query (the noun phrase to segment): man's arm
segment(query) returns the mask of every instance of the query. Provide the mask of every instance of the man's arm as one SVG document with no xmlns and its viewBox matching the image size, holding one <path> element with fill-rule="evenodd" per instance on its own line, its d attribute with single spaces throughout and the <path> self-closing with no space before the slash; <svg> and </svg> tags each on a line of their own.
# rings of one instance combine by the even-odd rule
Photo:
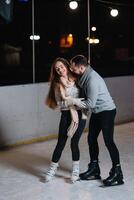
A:
<svg viewBox="0 0 134 200">
<path fill-rule="evenodd" d="M 87 83 L 85 90 L 86 97 L 85 99 L 75 98 L 70 98 L 65 102 L 69 105 L 75 105 L 82 109 L 91 109 L 95 107 L 98 95 L 98 91 L 99 91 L 98 85 L 96 81 L 96 80 L 92 81 L 89 81 L 91 82 Z"/>
<path fill-rule="evenodd" d="M 85 99 L 83 98 L 75 98 L 69 97 L 63 102 L 68 106 L 70 106 L 75 105 L 80 108 L 85 108 L 86 105 L 85 104 L 83 100 Z"/>
<path fill-rule="evenodd" d="M 85 102 L 85 106 L 88 110 L 89 108 L 92 109 L 96 106 L 96 102 L 98 97 L 98 94 L 99 90 L 98 85 L 95 81 L 95 80 L 87 84 L 86 89 L 85 87 L 86 100 L 83 101 L 84 104 Z"/>
</svg>

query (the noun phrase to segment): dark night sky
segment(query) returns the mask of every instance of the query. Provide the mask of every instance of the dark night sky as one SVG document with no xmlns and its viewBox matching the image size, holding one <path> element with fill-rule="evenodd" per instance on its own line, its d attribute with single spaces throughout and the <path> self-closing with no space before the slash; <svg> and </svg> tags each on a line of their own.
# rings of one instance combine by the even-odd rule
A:
<svg viewBox="0 0 134 200">
<path fill-rule="evenodd" d="M 87 36 L 87 0 L 81 0 L 79 8 L 77 11 L 71 11 L 68 7 L 68 0 L 44 0 L 46 1 L 39 0 L 35 0 L 35 31 L 43 37 L 43 36 L 47 39 L 51 39 L 61 34 L 65 32 L 71 32 L 75 34 Z M 109 1 L 104 1 L 108 3 L 103 3 L 103 1 L 96 0 L 90 0 L 90 11 L 91 13 L 90 18 L 91 26 L 94 25 L 97 27 L 97 32 L 100 37 L 106 37 L 118 35 L 122 36 L 129 35 L 130 38 L 133 34 L 132 25 L 132 21 L 134 18 L 134 11 L 133 13 L 134 6 L 130 6 L 132 1 L 126 1 L 128 0 L 120 1 L 111 1 L 115 3 L 114 4 Z M 27 34 L 31 34 L 32 30 L 31 21 L 31 2 L 30 0 L 26 3 L 22 3 L 17 0 L 14 1 L 14 6 L 13 19 L 12 23 L 7 26 L 3 27 L 5 37 L 12 41 L 17 43 L 21 43 Z M 119 9 L 119 16 L 115 19 L 110 16 L 109 13 L 110 10 L 109 7 L 114 7 L 115 4 L 117 9 Z M 17 40 L 17 35 L 21 35 L 21 40 L 18 36 Z"/>
<path fill-rule="evenodd" d="M 79 53 L 88 55 L 88 44 L 85 38 L 88 36 L 87 9 L 87 0 L 79 0 L 79 8 L 75 11 L 71 11 L 68 6 L 68 0 L 35 0 L 35 34 L 40 34 L 40 40 L 35 43 L 36 63 L 37 81 L 47 80 L 50 69 L 50 65 L 55 57 L 60 56 L 70 59 L 74 55 Z M 126 68 L 125 62 L 115 62 L 115 55 L 116 49 L 122 48 L 128 51 L 128 58 L 134 58 L 134 32 L 133 27 L 134 11 L 134 5 L 133 1 L 125 0 L 119 1 L 94 0 L 90 0 L 90 24 L 97 27 L 97 31 L 94 33 L 90 31 L 91 37 L 95 36 L 100 39 L 100 43 L 95 46 L 91 45 L 91 60 L 94 67 L 104 76 L 125 74 L 130 74 L 134 73 L 134 69 L 127 72 L 122 68 L 123 64 Z M 12 46 L 22 48 L 20 65 L 17 69 L 20 76 L 24 79 L 32 68 L 32 43 L 29 38 L 32 33 L 32 15 L 31 0 L 27 2 L 23 3 L 18 0 L 14 0 L 13 13 L 13 20 L 9 23 L 0 23 L 0 45 L 7 44 Z M 72 47 L 67 49 L 61 49 L 59 46 L 60 37 L 66 33 L 72 33 L 74 37 L 74 43 Z M 112 18 L 109 13 L 110 13 L 110 7 L 119 9 L 119 16 L 116 18 Z M 3 71 L 8 69 L 8 66 L 1 67 Z M 27 82 L 31 76 L 30 74 L 26 80 Z M 24 72 L 24 77 L 22 76 L 22 71 Z M 6 71 L 5 73 L 5 77 L 7 77 Z M 41 75 L 45 73 L 45 77 Z M 117 69 L 118 64 L 118 71 L 113 68 Z"/>
</svg>

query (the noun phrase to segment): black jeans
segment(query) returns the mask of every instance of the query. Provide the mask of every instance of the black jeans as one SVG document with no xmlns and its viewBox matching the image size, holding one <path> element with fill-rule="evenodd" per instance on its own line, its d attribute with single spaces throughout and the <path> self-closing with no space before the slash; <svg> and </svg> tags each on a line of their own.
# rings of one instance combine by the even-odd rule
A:
<svg viewBox="0 0 134 200">
<path fill-rule="evenodd" d="M 61 118 L 59 126 L 59 131 L 57 144 L 53 153 L 52 160 L 54 162 L 58 162 L 61 156 L 62 152 L 64 148 L 68 137 L 67 134 L 67 130 L 71 122 L 71 118 L 70 111 L 62 111 L 61 116 Z M 74 161 L 78 161 L 80 159 L 80 155 L 79 146 L 78 146 L 80 138 L 85 127 L 86 121 L 87 120 L 82 119 L 82 114 L 80 110 L 78 112 L 79 120 L 79 124 L 77 129 L 75 133 L 71 139 L 71 143 L 72 159 Z"/>
<path fill-rule="evenodd" d="M 98 160 L 99 150 L 97 139 L 99 135 L 100 131 L 102 131 L 103 136 L 105 144 L 109 152 L 112 162 L 113 166 L 118 164 L 120 163 L 119 152 L 114 142 L 113 133 L 114 135 L 114 121 L 116 113 L 116 109 L 113 110 L 101 112 L 96 114 L 94 113 L 91 114 L 91 116 L 89 124 L 89 132 L 88 137 L 89 151 L 91 162 L 94 160 Z"/>
</svg>

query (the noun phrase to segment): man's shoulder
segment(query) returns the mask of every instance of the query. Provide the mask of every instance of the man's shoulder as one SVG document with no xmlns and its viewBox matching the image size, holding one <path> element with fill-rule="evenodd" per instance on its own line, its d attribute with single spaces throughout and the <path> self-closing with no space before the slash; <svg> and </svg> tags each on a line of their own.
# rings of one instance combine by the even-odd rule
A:
<svg viewBox="0 0 134 200">
<path fill-rule="evenodd" d="M 103 79 L 101 75 L 96 71 L 92 68 L 92 70 L 90 74 L 92 78 L 101 79 Z"/>
</svg>

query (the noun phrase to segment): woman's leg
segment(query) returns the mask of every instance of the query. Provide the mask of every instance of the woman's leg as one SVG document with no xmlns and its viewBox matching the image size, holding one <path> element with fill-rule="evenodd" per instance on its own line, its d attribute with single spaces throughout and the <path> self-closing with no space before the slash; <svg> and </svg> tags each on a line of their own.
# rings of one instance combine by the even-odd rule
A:
<svg viewBox="0 0 134 200">
<path fill-rule="evenodd" d="M 52 162 L 53 162 L 57 163 L 59 160 L 61 156 L 63 150 L 65 146 L 67 139 L 67 130 L 71 122 L 71 118 L 70 113 L 69 111 L 63 111 L 61 115 L 61 121 L 60 119 L 59 129 L 58 140 L 55 148 L 53 154 L 52 158 Z"/>
<path fill-rule="evenodd" d="M 86 120 L 84 119 L 82 119 L 82 115 L 81 111 L 78 111 L 79 121 L 78 127 L 76 131 L 71 140 L 71 144 L 72 158 L 73 161 L 78 161 L 80 158 L 79 143 L 80 138 L 82 134 L 86 124 Z"/>
<path fill-rule="evenodd" d="M 79 167 L 80 153 L 79 148 L 78 144 L 79 146 L 79 141 L 85 127 L 86 121 L 85 119 L 82 119 L 81 111 L 78 111 L 79 121 L 78 127 L 76 131 L 71 140 L 71 144 L 72 158 L 73 161 L 72 166 L 72 172 L 71 179 L 72 183 L 77 182 L 75 181 L 79 180 Z"/>
<path fill-rule="evenodd" d="M 60 160 L 61 155 L 66 143 L 67 139 L 67 128 L 69 127 L 70 123 L 71 120 L 69 111 L 63 111 L 61 115 L 61 118 L 59 126 L 59 130 L 58 141 L 53 153 L 52 160 L 52 161 L 46 173 L 45 180 L 46 181 L 51 181 L 54 176 L 57 170 L 58 164 L 59 158 Z"/>
</svg>

